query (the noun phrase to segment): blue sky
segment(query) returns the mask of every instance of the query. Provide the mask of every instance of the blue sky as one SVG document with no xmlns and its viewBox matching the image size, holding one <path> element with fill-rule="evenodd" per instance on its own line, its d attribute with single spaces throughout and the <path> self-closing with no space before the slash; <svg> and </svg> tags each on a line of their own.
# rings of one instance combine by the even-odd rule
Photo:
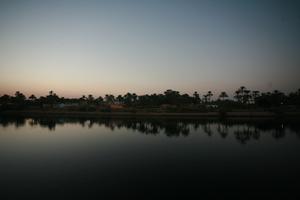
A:
<svg viewBox="0 0 300 200">
<path fill-rule="evenodd" d="M 217 93 L 224 90 L 230 93 L 242 85 L 252 89 L 263 91 L 277 89 L 288 92 L 299 88 L 300 56 L 300 1 L 271 1 L 255 0 L 227 1 L 223 0 L 197 1 L 154 1 L 125 1 L 73 1 L 64 0 L 60 1 L 0 1 L 0 94 L 12 94 L 18 89 L 28 95 L 32 93 L 44 96 L 50 89 L 64 96 L 78 96 L 85 94 L 103 95 L 107 93 L 117 94 L 129 92 L 144 93 L 159 93 L 170 88 L 188 93 L 195 91 L 202 93 L 211 90 Z"/>
</svg>

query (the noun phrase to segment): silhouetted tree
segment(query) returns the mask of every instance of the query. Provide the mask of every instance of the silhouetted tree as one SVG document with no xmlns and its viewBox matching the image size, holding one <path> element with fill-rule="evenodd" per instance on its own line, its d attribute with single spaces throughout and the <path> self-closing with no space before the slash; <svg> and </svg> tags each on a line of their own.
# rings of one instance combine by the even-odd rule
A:
<svg viewBox="0 0 300 200">
<path fill-rule="evenodd" d="M 263 93 L 258 97 L 255 99 L 255 103 L 259 106 L 264 107 L 272 107 L 277 106 L 277 107 L 284 104 L 286 102 L 288 102 L 288 100 L 286 96 L 281 92 L 277 90 L 274 90 L 272 93 L 268 92 L 267 93 Z"/>
<path fill-rule="evenodd" d="M 57 93 L 55 93 L 51 90 L 50 92 L 49 90 L 49 95 L 45 97 L 47 98 L 46 99 L 47 103 L 51 105 L 51 107 L 55 106 L 53 105 L 59 102 L 59 97 L 55 94 Z"/>
<path fill-rule="evenodd" d="M 30 95 L 28 99 L 33 102 L 37 100 L 35 99 L 37 99 L 35 95 L 32 94 L 31 97 Z"/>
<path fill-rule="evenodd" d="M 242 86 L 236 91 L 235 90 L 235 94 L 234 98 L 238 100 L 236 101 L 242 104 L 249 104 L 251 102 L 251 98 L 252 96 L 250 95 L 251 91 L 246 89 L 246 87 Z"/>
<path fill-rule="evenodd" d="M 100 95 L 95 101 L 97 105 L 101 105 L 104 101 L 104 100 Z"/>
<path fill-rule="evenodd" d="M 118 95 L 116 98 L 117 102 L 120 104 L 122 104 L 124 100 L 125 99 L 121 96 L 123 95 Z"/>
<path fill-rule="evenodd" d="M 165 103 L 167 104 L 171 104 L 175 105 L 179 103 L 179 101 L 180 95 L 178 91 L 174 91 L 170 89 L 169 89 L 164 92 L 165 96 Z"/>
<path fill-rule="evenodd" d="M 226 92 L 224 91 L 220 93 L 219 98 L 222 100 L 226 100 L 224 99 L 228 97 L 228 96 Z"/>
<path fill-rule="evenodd" d="M 15 105 L 17 109 L 23 109 L 25 105 L 26 96 L 22 93 L 18 91 L 15 93 L 15 97 L 11 99 L 13 100 L 13 102 Z"/>
<path fill-rule="evenodd" d="M 115 100 L 115 99 L 114 95 L 110 94 L 106 94 L 105 97 L 105 102 L 108 104 L 114 104 Z"/>
<path fill-rule="evenodd" d="M 18 91 L 15 93 L 15 98 L 17 102 L 21 102 L 25 100 L 26 99 L 25 95 Z"/>
<path fill-rule="evenodd" d="M 89 104 L 93 104 L 94 103 L 94 99 L 93 95 L 89 94 L 87 99 Z"/>
<path fill-rule="evenodd" d="M 135 105 L 136 101 L 137 103 L 138 97 L 134 92 L 132 95 L 132 100 Z"/>
<path fill-rule="evenodd" d="M 196 90 L 193 95 L 194 101 L 193 99 L 194 104 L 199 104 L 201 100 L 200 97 L 200 96 L 197 92 Z"/>
<path fill-rule="evenodd" d="M 260 93 L 259 91 L 252 91 L 252 98 L 254 103 L 256 104 L 257 98 L 259 97 Z"/>
<path fill-rule="evenodd" d="M 251 100 L 251 97 L 250 92 L 252 91 L 248 90 L 244 90 L 243 103 L 245 104 L 249 104 Z"/>
<path fill-rule="evenodd" d="M 124 103 L 129 106 L 131 105 L 133 100 L 132 99 L 132 94 L 128 92 L 128 93 L 124 95 Z"/>
<path fill-rule="evenodd" d="M 3 104 L 7 104 L 10 100 L 11 97 L 8 95 L 6 94 L 0 97 L 0 102 Z"/>
<path fill-rule="evenodd" d="M 209 90 L 205 96 L 204 94 L 204 100 L 207 104 L 207 102 L 211 102 L 211 98 L 213 95 L 214 94 L 210 91 Z"/>
<path fill-rule="evenodd" d="M 81 95 L 83 96 L 79 99 L 83 101 L 87 100 L 86 96 L 85 95 Z"/>
<path fill-rule="evenodd" d="M 287 99 L 287 103 L 290 105 L 296 105 L 300 106 L 300 89 L 299 89 L 295 92 L 293 92 L 288 95 Z"/>
</svg>

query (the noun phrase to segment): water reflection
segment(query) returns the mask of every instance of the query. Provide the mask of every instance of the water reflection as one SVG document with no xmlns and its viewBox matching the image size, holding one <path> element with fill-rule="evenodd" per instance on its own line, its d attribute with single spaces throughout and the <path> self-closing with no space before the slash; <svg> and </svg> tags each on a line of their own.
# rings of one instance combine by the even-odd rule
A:
<svg viewBox="0 0 300 200">
<path fill-rule="evenodd" d="M 260 138 L 260 132 L 257 128 L 249 126 L 244 126 L 240 129 L 239 127 L 238 129 L 234 131 L 235 138 L 243 144 L 244 144 L 248 143 L 246 142 L 252 139 L 257 140 Z"/>
<path fill-rule="evenodd" d="M 38 126 L 43 128 L 47 128 L 51 131 L 55 131 L 56 126 L 62 126 L 66 124 L 79 124 L 85 128 L 91 128 L 95 126 L 103 126 L 113 131 L 116 129 L 126 128 L 127 130 L 136 131 L 143 134 L 150 135 L 164 134 L 169 137 L 177 137 L 181 136 L 186 137 L 190 135 L 191 131 L 201 132 L 206 134 L 209 136 L 219 135 L 221 138 L 226 139 L 228 135 L 233 134 L 235 139 L 243 145 L 252 140 L 259 140 L 262 134 L 270 134 L 275 139 L 281 139 L 285 137 L 287 130 L 296 134 L 300 139 L 300 129 L 299 120 L 230 120 L 197 119 L 186 119 L 164 118 L 158 119 L 122 118 L 47 118 L 21 118 L 23 117 L 14 118 L 0 117 L 0 127 L 4 127 L 13 126 L 17 128 L 24 126 L 27 124 L 32 127 Z"/>
</svg>

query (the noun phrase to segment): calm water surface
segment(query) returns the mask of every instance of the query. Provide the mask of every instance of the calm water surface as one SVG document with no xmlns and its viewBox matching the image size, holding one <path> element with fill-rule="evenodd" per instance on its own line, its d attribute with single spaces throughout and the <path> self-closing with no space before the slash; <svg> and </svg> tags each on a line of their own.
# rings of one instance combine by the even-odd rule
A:
<svg viewBox="0 0 300 200">
<path fill-rule="evenodd" d="M 300 185 L 300 125 L 299 120 L 228 120 L 224 121 L 212 120 L 178 119 L 106 119 L 30 118 L 8 118 L 0 117 L 0 181 L 2 194 L 13 196 L 34 196 L 68 197 L 81 195 L 85 197 L 99 196 L 144 197 L 175 196 L 192 196 L 232 194 L 248 195 L 252 194 L 277 195 L 285 196 L 296 193 Z"/>
</svg>

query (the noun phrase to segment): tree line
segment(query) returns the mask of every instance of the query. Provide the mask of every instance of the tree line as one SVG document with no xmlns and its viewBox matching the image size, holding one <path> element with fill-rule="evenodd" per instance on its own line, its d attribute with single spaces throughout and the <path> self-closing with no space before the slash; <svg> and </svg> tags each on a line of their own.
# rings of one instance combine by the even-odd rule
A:
<svg viewBox="0 0 300 200">
<path fill-rule="evenodd" d="M 194 108 L 197 107 L 211 107 L 216 106 L 219 108 L 255 108 L 259 107 L 264 108 L 278 107 L 287 105 L 300 106 L 300 90 L 286 94 L 277 90 L 269 92 L 252 91 L 243 86 L 242 86 L 235 91 L 233 98 L 229 98 L 228 94 L 224 91 L 214 97 L 215 95 L 211 90 L 201 96 L 198 92 L 194 92 L 193 95 L 186 94 L 182 94 L 178 91 L 169 89 L 161 94 L 151 94 L 139 95 L 129 92 L 124 95 L 119 95 L 115 96 L 111 94 L 107 94 L 104 96 L 95 97 L 91 94 L 87 95 L 83 95 L 79 98 L 67 98 L 58 96 L 55 92 L 50 91 L 48 95 L 37 97 L 33 94 L 27 97 L 18 90 L 13 97 L 6 94 L 0 97 L 0 105 L 2 110 L 13 108 L 14 109 L 23 109 L 29 107 L 39 107 L 41 108 L 47 105 L 51 108 L 58 104 L 69 104 L 94 107 L 99 106 L 115 105 L 117 104 L 129 108 L 140 108 L 168 106 L 179 107 L 189 106 Z"/>
</svg>

